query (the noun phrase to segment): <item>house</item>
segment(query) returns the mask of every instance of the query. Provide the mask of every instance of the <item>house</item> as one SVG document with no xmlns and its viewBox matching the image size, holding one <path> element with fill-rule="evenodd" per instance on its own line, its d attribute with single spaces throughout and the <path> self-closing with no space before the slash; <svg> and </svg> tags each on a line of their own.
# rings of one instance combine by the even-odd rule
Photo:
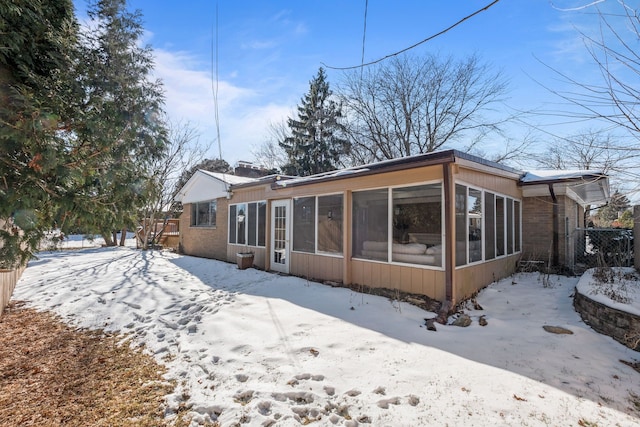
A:
<svg viewBox="0 0 640 427">
<path fill-rule="evenodd" d="M 556 265 L 564 261 L 566 227 L 583 226 L 585 206 L 604 202 L 608 196 L 608 177 L 591 171 L 549 174 L 543 172 L 527 173 L 454 150 L 449 150 L 396 159 L 305 177 L 269 176 L 250 180 L 198 171 L 179 193 L 185 208 L 181 221 L 181 245 L 183 253 L 235 262 L 237 253 L 249 250 L 254 253 L 254 266 L 266 270 L 348 285 L 390 289 L 429 297 L 453 305 L 494 281 L 512 274 L 521 259 L 552 260 Z"/>
</svg>

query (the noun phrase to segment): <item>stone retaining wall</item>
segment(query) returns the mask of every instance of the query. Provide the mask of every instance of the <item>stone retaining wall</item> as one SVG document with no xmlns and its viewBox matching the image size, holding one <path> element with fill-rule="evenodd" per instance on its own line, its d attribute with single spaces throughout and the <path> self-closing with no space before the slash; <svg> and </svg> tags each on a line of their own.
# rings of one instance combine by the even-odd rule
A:
<svg viewBox="0 0 640 427">
<path fill-rule="evenodd" d="M 640 351 L 640 316 L 615 309 L 595 301 L 579 293 L 576 289 L 574 299 L 574 307 L 580 315 L 584 322 L 600 333 L 610 336 L 624 345 L 637 351 Z"/>
</svg>

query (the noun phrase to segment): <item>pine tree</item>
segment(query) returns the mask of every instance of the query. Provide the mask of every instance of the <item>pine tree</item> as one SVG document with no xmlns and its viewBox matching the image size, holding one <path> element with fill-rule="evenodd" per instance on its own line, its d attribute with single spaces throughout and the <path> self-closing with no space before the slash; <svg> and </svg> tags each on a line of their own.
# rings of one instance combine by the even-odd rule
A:
<svg viewBox="0 0 640 427">
<path fill-rule="evenodd" d="M 0 33 L 2 37 L 0 52 L 0 268 L 11 268 L 25 263 L 35 252 L 46 230 L 52 227 L 60 203 L 67 195 L 74 182 L 72 164 L 73 151 L 70 147 L 67 131 L 76 117 L 77 81 L 72 74 L 78 30 L 71 0 L 48 2 L 21 0 L 0 3 Z"/>
<path fill-rule="evenodd" d="M 280 144 L 287 154 L 288 162 L 282 168 L 283 173 L 291 175 L 306 176 L 337 169 L 342 157 L 349 153 L 350 147 L 348 140 L 344 138 L 344 127 L 340 122 L 342 115 L 341 106 L 332 99 L 332 92 L 329 86 L 324 69 L 320 68 L 317 75 L 310 82 L 309 92 L 301 99 L 301 103 L 298 107 L 297 119 L 289 118 L 287 123 L 292 135 L 284 139 Z"/>
<path fill-rule="evenodd" d="M 153 66 L 151 47 L 140 47 L 139 42 L 143 32 L 140 11 L 131 12 L 127 10 L 126 0 L 99 0 L 91 5 L 88 14 L 95 28 L 85 34 L 82 41 L 79 65 L 80 80 L 85 94 L 82 109 L 84 113 L 80 124 L 75 129 L 78 149 L 86 152 L 81 160 L 85 190 L 77 194 L 71 212 L 74 224 L 92 233 L 101 234 L 108 244 L 112 244 L 111 233 L 115 230 L 131 227 L 137 223 L 138 211 L 145 205 L 147 191 L 154 191 L 146 185 L 150 162 L 163 154 L 166 135 L 164 123 L 160 120 L 163 103 L 162 84 L 150 77 Z"/>
</svg>

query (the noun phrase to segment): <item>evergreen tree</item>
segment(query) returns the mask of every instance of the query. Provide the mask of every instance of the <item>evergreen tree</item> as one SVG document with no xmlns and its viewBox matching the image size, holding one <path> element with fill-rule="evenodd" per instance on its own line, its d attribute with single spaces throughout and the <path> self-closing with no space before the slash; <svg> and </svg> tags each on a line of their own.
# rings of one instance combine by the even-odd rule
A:
<svg viewBox="0 0 640 427">
<path fill-rule="evenodd" d="M 145 205 L 148 192 L 154 192 L 146 184 L 150 163 L 164 153 L 166 133 L 164 123 L 160 120 L 163 101 L 162 84 L 149 76 L 153 67 L 152 48 L 138 46 L 143 30 L 140 11 L 131 12 L 126 9 L 126 0 L 98 0 L 90 6 L 88 14 L 95 28 L 85 33 L 81 45 L 81 54 L 78 71 L 84 92 L 82 108 L 84 114 L 80 123 L 74 130 L 78 149 L 86 152 L 81 161 L 85 190 L 76 194 L 73 208 L 66 213 L 73 215 L 75 225 L 104 237 L 107 244 L 112 244 L 111 234 L 114 230 L 127 228 L 136 224 L 138 211 Z"/>
<path fill-rule="evenodd" d="M 598 210 L 597 217 L 602 224 L 610 225 L 612 221 L 618 219 L 619 214 L 627 210 L 630 206 L 630 202 L 628 198 L 623 194 L 616 190 L 611 196 L 608 204 Z"/>
<path fill-rule="evenodd" d="M 292 135 L 285 138 L 280 144 L 287 154 L 287 162 L 282 168 L 283 173 L 291 175 L 306 176 L 337 169 L 342 157 L 349 153 L 350 147 L 348 140 L 344 136 L 344 127 L 340 122 L 342 115 L 341 106 L 334 101 L 324 69 L 320 68 L 317 75 L 310 82 L 309 92 L 301 99 L 301 103 L 298 107 L 297 119 L 289 118 L 287 123 Z"/>
<path fill-rule="evenodd" d="M 25 263 L 37 249 L 45 231 L 52 227 L 58 208 L 74 185 L 73 159 L 76 154 L 71 146 L 68 131 L 77 115 L 77 80 L 72 76 L 78 29 L 71 0 L 49 1 L 13 0 L 9 2 L 0 2 L 0 33 L 2 37 L 0 52 L 0 268 L 10 268 Z"/>
</svg>

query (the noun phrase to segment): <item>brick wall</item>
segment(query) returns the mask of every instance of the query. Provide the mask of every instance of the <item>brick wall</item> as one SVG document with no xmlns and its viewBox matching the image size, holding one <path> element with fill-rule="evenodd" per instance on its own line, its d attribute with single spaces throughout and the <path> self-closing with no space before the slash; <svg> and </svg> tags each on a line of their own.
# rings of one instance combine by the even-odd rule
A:
<svg viewBox="0 0 640 427">
<path fill-rule="evenodd" d="M 553 229 L 553 199 L 549 196 L 543 197 L 527 197 L 523 199 L 522 222 L 523 246 L 523 259 L 544 261 L 548 263 L 552 259 Z M 560 265 L 569 266 L 573 263 L 573 252 L 575 248 L 574 235 L 573 231 L 580 225 L 582 208 L 572 200 L 564 196 L 557 196 L 558 204 L 557 228 L 558 236 L 558 260 Z"/>
<path fill-rule="evenodd" d="M 186 204 L 180 219 L 180 250 L 185 254 L 190 255 L 221 260 L 227 261 L 227 244 L 228 232 L 227 228 L 228 214 L 228 203 L 226 199 L 221 198 L 217 200 L 216 227 L 199 227 L 191 226 L 191 204 Z"/>
</svg>

